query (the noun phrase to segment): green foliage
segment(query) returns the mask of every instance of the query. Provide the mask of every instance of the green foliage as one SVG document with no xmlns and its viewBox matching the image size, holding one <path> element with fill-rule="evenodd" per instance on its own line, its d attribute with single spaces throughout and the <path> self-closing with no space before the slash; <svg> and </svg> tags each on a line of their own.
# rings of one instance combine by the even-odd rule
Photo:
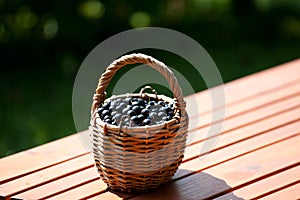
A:
<svg viewBox="0 0 300 200">
<path fill-rule="evenodd" d="M 300 53 L 300 1 L 289 0 L 169 0 L 140 2 L 135 0 L 130 1 L 68 0 L 38 1 L 0 0 L 0 41 L 1 71 L 0 75 L 1 93 L 0 107 L 1 117 L 0 124 L 2 132 L 0 136 L 0 157 L 59 138 L 72 133 L 76 132 L 73 124 L 71 108 L 71 97 L 73 82 L 80 64 L 91 49 L 105 39 L 122 31 L 137 27 L 150 26 L 156 26 L 174 29 L 182 32 L 197 40 L 210 54 L 218 66 L 223 78 L 226 82 L 299 57 Z M 180 63 L 176 70 L 190 76 L 191 83 L 194 78 L 190 69 L 186 70 L 188 65 L 185 61 L 173 55 L 154 50 L 149 52 L 159 59 L 166 57 L 170 66 Z M 202 82 L 194 88 L 197 92 L 207 87 Z M 117 75 L 111 87 L 119 80 Z"/>
</svg>

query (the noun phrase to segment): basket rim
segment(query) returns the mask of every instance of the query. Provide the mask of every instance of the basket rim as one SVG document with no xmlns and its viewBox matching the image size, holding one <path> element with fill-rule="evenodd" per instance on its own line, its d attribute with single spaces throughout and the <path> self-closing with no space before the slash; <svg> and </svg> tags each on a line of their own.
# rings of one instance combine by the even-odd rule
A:
<svg viewBox="0 0 300 200">
<path fill-rule="evenodd" d="M 164 123 L 153 125 L 138 126 L 134 127 L 124 126 L 119 126 L 110 124 L 103 121 L 101 119 L 97 112 L 96 108 L 92 118 L 93 119 L 95 120 L 94 123 L 101 126 L 101 127 L 105 127 L 107 129 L 114 130 L 122 132 L 131 132 L 129 133 L 139 132 L 143 131 L 143 132 L 147 131 L 147 129 L 151 130 L 156 129 L 161 129 L 165 127 L 171 126 L 177 123 L 178 125 L 180 122 L 180 118 L 182 118 L 182 114 L 178 114 L 180 115 L 176 117 L 176 115 L 170 120 L 164 122 Z M 110 97 L 105 99 L 103 102 L 104 103 L 110 100 L 115 99 L 121 98 L 136 97 L 140 97 L 140 93 L 124 93 L 126 94 L 113 95 Z M 159 94 L 156 99 L 161 99 L 168 102 L 173 102 L 174 104 L 176 109 L 179 110 L 179 109 L 176 103 L 177 99 L 169 97 L 163 94 Z M 156 95 L 147 93 L 143 93 L 151 98 L 155 98 L 156 96 Z"/>
</svg>

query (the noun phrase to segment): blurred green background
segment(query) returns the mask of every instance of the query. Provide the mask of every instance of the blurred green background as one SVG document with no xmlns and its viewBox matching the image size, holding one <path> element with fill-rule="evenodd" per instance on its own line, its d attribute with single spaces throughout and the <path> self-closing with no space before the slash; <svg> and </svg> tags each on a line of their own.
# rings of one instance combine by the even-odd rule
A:
<svg viewBox="0 0 300 200">
<path fill-rule="evenodd" d="M 76 132 L 73 122 L 71 104 L 72 87 L 78 69 L 82 61 L 93 48 L 105 39 L 120 32 L 133 28 L 151 26 L 165 27 L 179 31 L 198 41 L 209 53 L 217 65 L 225 82 L 292 60 L 300 56 L 300 1 L 294 0 L 164 0 L 143 2 L 135 0 L 118 1 L 114 0 L 54 0 L 50 1 L 26 0 L 0 0 L 0 53 L 1 63 L 0 84 L 1 88 L 0 111 L 0 157 L 4 156 L 66 136 Z M 170 55 L 169 64 L 175 62 Z M 202 90 L 206 87 L 199 86 L 198 90 Z"/>
</svg>

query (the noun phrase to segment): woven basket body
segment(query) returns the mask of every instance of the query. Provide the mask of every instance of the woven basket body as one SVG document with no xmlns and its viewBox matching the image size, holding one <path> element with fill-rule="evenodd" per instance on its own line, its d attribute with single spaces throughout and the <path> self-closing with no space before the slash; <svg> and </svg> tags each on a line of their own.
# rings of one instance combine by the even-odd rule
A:
<svg viewBox="0 0 300 200">
<path fill-rule="evenodd" d="M 173 176 L 182 160 L 185 147 L 188 124 L 188 118 L 185 109 L 185 103 L 183 99 L 182 93 L 174 74 L 162 63 L 149 56 L 141 54 L 131 54 L 120 58 L 112 63 L 107 69 L 99 80 L 98 86 L 94 96 L 94 100 L 91 111 L 91 119 L 90 134 L 93 146 L 93 152 L 96 165 L 101 178 L 108 186 L 110 189 L 125 192 L 144 192 L 155 188 L 170 181 L 171 177 Z M 141 126 L 137 127 L 117 126 L 103 122 L 96 111 L 105 101 L 117 98 L 126 98 L 129 97 L 140 97 L 150 99 L 162 100 L 175 103 L 175 116 L 170 120 L 162 124 L 158 125 Z M 105 89 L 116 71 L 127 64 L 134 64 L 137 63 L 144 63 L 159 71 L 167 80 L 174 95 L 174 99 L 161 95 L 148 94 L 146 93 L 117 95 L 105 100 Z"/>
</svg>

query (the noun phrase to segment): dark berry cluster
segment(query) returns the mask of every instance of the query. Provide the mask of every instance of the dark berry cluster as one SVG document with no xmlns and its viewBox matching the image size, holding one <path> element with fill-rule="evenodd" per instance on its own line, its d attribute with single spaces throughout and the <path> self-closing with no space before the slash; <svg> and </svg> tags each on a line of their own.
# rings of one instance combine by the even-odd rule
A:
<svg viewBox="0 0 300 200">
<path fill-rule="evenodd" d="M 119 126 L 121 122 L 125 126 L 130 126 L 135 127 L 133 126 L 155 125 L 160 124 L 166 121 L 171 120 L 174 115 L 174 104 L 161 100 L 146 100 L 139 98 L 118 98 L 105 102 L 97 111 L 102 121 L 111 124 Z"/>
</svg>

